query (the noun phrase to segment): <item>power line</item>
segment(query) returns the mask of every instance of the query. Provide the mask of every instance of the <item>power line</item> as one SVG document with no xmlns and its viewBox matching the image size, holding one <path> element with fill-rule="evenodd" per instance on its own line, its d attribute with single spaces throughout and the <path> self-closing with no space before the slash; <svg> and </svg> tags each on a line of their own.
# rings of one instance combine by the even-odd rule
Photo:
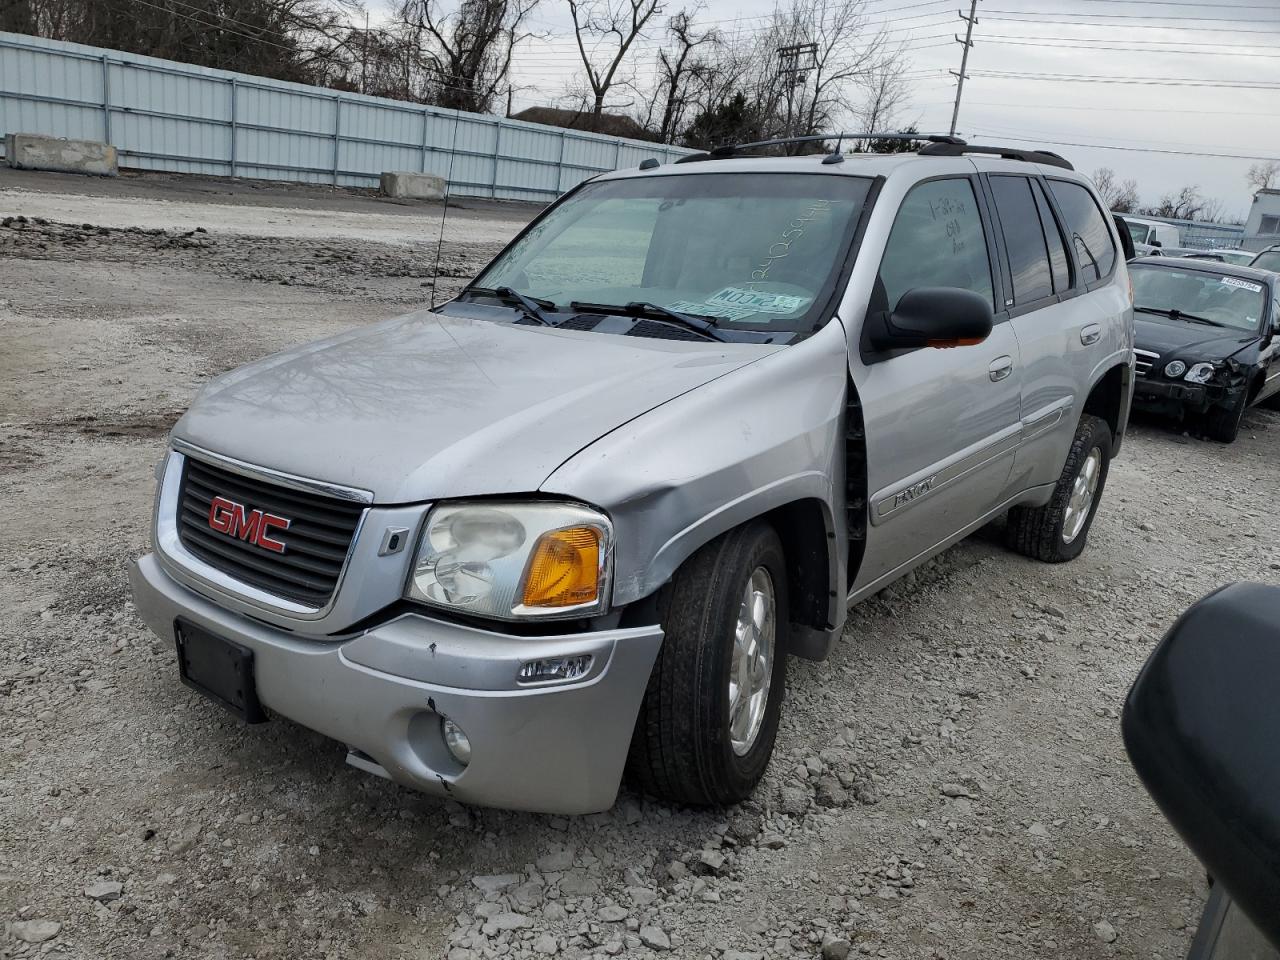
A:
<svg viewBox="0 0 1280 960">
<path fill-rule="evenodd" d="M 1078 2 L 1108 3 L 1114 5 L 1118 3 L 1124 5 L 1145 5 L 1201 7 L 1212 6 L 1216 8 L 1239 9 L 1275 9 L 1275 4 L 1259 4 L 1215 2 L 1211 4 L 1194 0 L 1078 0 Z"/>
<path fill-rule="evenodd" d="M 1280 58 L 1280 53 L 1235 53 L 1223 51 L 1163 49 L 1153 49 L 1141 47 L 1100 45 L 1084 39 L 1058 38 L 1075 44 L 1070 46 L 1061 44 L 1039 42 L 1029 38 L 1025 39 L 985 37 L 982 42 L 1004 45 L 1066 50 L 1092 50 L 1122 52 L 1140 52 L 1150 54 L 1160 54 L 1264 58 Z"/>
<path fill-rule="evenodd" d="M 1144 138 L 1105 136 L 1094 136 L 1090 139 L 1104 141 L 1109 144 L 1144 146 L 1163 148 L 1185 147 L 1195 150 L 1202 148 L 1204 144 L 1182 141 L 1156 140 Z M 1052 132 L 1021 126 L 1014 129 L 988 122 L 983 124 L 986 128 L 1002 134 L 1012 135 L 1021 134 L 1040 135 L 1048 137 L 1058 135 Z"/>
<path fill-rule="evenodd" d="M 1028 19 L 1024 17 L 1002 16 L 987 12 L 986 19 L 1002 22 L 1013 22 L 1043 25 L 1049 24 L 1053 25 L 1115 29 L 1116 24 L 1054 19 Z M 1139 29 L 1177 31 L 1193 31 L 1197 33 L 1214 32 L 1239 34 L 1240 30 L 1233 28 L 1196 27 L 1175 27 L 1152 24 L 1128 24 L 1125 29 Z M 1248 32 L 1257 35 L 1280 35 L 1276 31 L 1252 29 Z M 1280 23 L 1280 20 L 1266 20 L 1258 22 L 1271 23 Z M 1028 11 L 1016 11 L 1023 14 Z"/>
<path fill-rule="evenodd" d="M 1218 22 L 1235 23 L 1243 25 L 1255 23 L 1280 23 L 1280 19 L 1253 19 L 1247 20 L 1231 18 L 1178 15 L 1125 14 L 1109 14 L 1095 13 L 1075 15 L 1067 12 L 1057 12 L 1047 15 L 1058 16 L 1086 16 L 1104 19 L 1121 19 L 1125 20 L 1140 19 L 1148 20 L 1157 19 L 1164 21 L 1172 20 L 1202 22 Z M 1036 12 L 1021 10 L 991 10 L 990 15 L 1023 15 Z"/>
<path fill-rule="evenodd" d="M 1229 44 L 1218 42 L 1202 42 L 1175 40 L 1144 40 L 1125 38 L 1125 44 L 1142 45 L 1171 45 L 1195 47 L 1214 47 L 1225 50 L 1252 50 L 1267 46 L 1259 43 Z M 992 35 L 984 40 L 1007 39 L 1045 41 L 1062 41 L 1084 43 L 1106 42 L 1097 38 L 1083 37 L 1053 37 L 1010 35 Z"/>
<path fill-rule="evenodd" d="M 1043 104 L 1038 102 L 1032 103 L 1003 103 L 979 101 L 969 101 L 970 105 L 1035 110 L 1041 112 L 1063 110 L 1094 112 L 1112 112 L 1135 113 L 1135 107 L 1111 107 L 1088 105 Z M 1137 112 L 1146 113 L 1201 114 L 1205 115 L 1224 116 L 1277 117 L 1277 113 L 1237 112 L 1218 110 L 1199 110 L 1180 108 L 1152 108 L 1143 106 Z M 951 100 L 924 104 L 920 106 L 939 105 L 950 105 Z"/>
<path fill-rule="evenodd" d="M 1218 153 L 1210 152 L 1117 146 L 1104 144 L 1075 142 L 1044 137 L 1036 139 L 995 133 L 981 135 L 1028 143 L 1045 143 L 1058 146 L 1064 146 L 1166 155 L 1206 157 L 1212 158 L 1262 161 L 1278 159 L 1274 156 L 1270 156 Z"/>
<path fill-rule="evenodd" d="M 1267 90 L 1280 89 L 1280 83 L 1244 81 L 1234 82 L 1205 80 L 1201 78 L 1169 78 L 1149 79 L 1125 76 L 1117 77 L 1094 75 L 1047 74 L 1030 72 L 984 71 L 973 74 L 983 78 L 1083 83 L 1102 83 L 1107 84 L 1229 88 L 1236 89 Z"/>
</svg>

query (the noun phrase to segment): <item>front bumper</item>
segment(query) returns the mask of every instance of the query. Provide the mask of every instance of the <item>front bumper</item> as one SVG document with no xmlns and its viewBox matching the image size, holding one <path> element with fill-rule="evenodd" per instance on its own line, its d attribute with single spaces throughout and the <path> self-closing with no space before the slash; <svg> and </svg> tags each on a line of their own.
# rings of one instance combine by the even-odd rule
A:
<svg viewBox="0 0 1280 960">
<path fill-rule="evenodd" d="M 174 640 L 174 622 L 179 616 L 253 650 L 258 698 L 272 711 L 349 746 L 355 765 L 413 788 L 466 803 L 540 812 L 579 814 L 608 809 L 615 800 L 638 708 L 663 636 L 658 626 L 543 637 L 517 637 L 458 625 L 416 614 L 404 615 L 347 640 L 309 639 L 224 609 L 170 577 L 151 553 L 129 567 L 135 605 L 147 625 L 163 639 Z M 591 653 L 593 666 L 582 679 L 553 685 L 525 686 L 516 681 L 519 665 L 532 659 Z M 472 760 L 465 768 L 450 757 L 440 734 L 440 717 L 449 717 L 465 731 L 472 745 Z"/>
<path fill-rule="evenodd" d="M 1181 382 L 1167 382 L 1138 378 L 1135 387 L 1133 404 L 1141 408 L 1166 411 L 1179 409 L 1195 413 L 1202 413 L 1213 403 L 1222 398 L 1223 390 L 1219 387 Z"/>
</svg>

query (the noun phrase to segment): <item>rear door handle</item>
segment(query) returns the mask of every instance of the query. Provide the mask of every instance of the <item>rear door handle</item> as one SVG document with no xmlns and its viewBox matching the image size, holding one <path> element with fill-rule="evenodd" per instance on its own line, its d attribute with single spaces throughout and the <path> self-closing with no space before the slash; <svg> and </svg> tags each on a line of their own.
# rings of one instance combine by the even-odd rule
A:
<svg viewBox="0 0 1280 960">
<path fill-rule="evenodd" d="M 1099 324 L 1089 324 L 1082 328 L 1080 332 L 1080 340 L 1082 344 L 1087 346 L 1098 342 L 1101 336 L 1101 328 Z"/>
<path fill-rule="evenodd" d="M 989 376 L 991 381 L 998 382 L 1008 377 L 1013 368 L 1013 362 L 1011 357 L 1007 355 L 1003 355 L 992 360 L 989 366 Z"/>
</svg>

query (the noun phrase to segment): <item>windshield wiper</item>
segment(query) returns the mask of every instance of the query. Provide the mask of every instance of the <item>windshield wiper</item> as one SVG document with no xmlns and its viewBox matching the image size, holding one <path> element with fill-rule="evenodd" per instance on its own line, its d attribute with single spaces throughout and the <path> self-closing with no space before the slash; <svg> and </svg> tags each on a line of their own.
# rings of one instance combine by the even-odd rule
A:
<svg viewBox="0 0 1280 960">
<path fill-rule="evenodd" d="M 1164 316 L 1174 320 L 1183 320 L 1221 327 L 1227 327 L 1227 324 L 1214 320 L 1174 309 L 1164 310 L 1144 306 L 1133 308 L 1138 312 L 1154 314 Z"/>
<path fill-rule="evenodd" d="M 557 305 L 552 301 L 527 296 L 507 286 L 494 288 L 468 287 L 460 295 L 475 295 L 493 297 L 506 305 L 520 310 L 525 317 L 545 326 L 555 326 L 555 323 L 545 316 L 544 310 L 558 310 Z"/>
<path fill-rule="evenodd" d="M 623 305 L 611 304 L 602 304 L 574 301 L 569 305 L 572 310 L 584 313 L 627 316 L 654 319 L 698 332 L 712 340 L 727 342 L 711 317 L 680 312 L 651 302 L 635 301 Z"/>
</svg>

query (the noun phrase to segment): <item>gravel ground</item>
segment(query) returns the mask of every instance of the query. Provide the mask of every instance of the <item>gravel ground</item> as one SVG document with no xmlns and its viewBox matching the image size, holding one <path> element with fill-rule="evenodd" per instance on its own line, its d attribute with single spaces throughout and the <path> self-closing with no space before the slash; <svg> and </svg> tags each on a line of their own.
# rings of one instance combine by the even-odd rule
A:
<svg viewBox="0 0 1280 960">
<path fill-rule="evenodd" d="M 429 958 L 634 956 L 890 958 L 1181 957 L 1190 943 L 1204 890 L 1200 870 L 1144 795 L 1125 759 L 1117 723 L 1122 697 L 1154 641 L 1190 601 L 1229 580 L 1274 580 L 1280 561 L 1260 492 L 1280 488 L 1280 418 L 1254 411 L 1230 448 L 1193 440 L 1166 422 L 1139 420 L 1114 467 L 1088 550 L 1077 562 L 1050 568 L 1003 551 L 996 531 L 985 531 L 854 610 L 844 640 L 826 664 L 792 661 L 777 755 L 754 801 L 720 813 L 677 810 L 625 791 L 612 811 L 578 820 L 472 809 L 418 795 L 346 767 L 343 748 L 285 721 L 246 729 L 178 684 L 172 649 L 144 629 L 129 603 L 124 565 L 146 549 L 153 479 L 168 427 L 208 376 L 268 352 L 400 312 L 427 298 L 435 208 L 399 209 L 353 194 L 277 187 L 265 200 L 248 187 L 162 177 L 99 182 L 0 174 L 0 808 L 0 957 Z M 478 265 L 531 214 L 529 208 L 492 206 L 450 212 L 442 289 Z"/>
</svg>

